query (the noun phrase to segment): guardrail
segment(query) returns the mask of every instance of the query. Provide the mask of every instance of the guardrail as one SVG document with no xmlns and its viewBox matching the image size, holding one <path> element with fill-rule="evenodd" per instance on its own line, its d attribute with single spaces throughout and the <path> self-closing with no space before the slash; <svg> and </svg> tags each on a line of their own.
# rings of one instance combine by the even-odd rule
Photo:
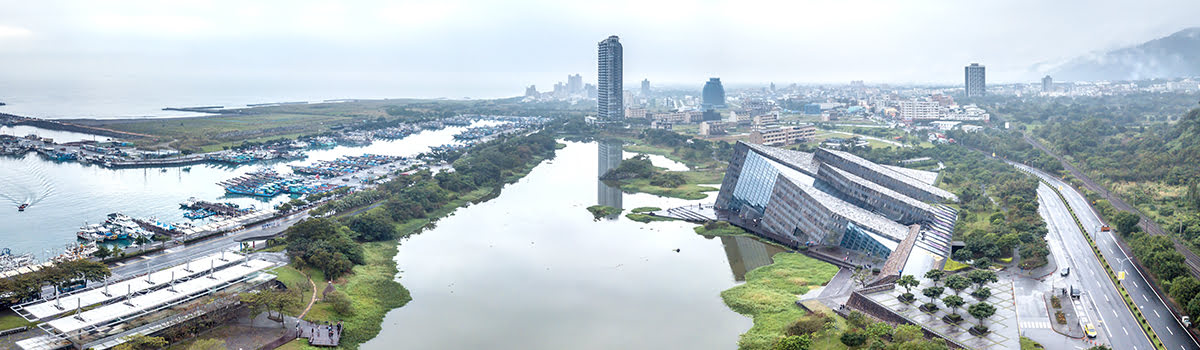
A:
<svg viewBox="0 0 1200 350">
<path fill-rule="evenodd" d="M 1053 185 L 1039 177 L 1039 181 L 1043 183 L 1056 193 L 1065 206 L 1083 235 L 1091 247 L 1093 252 L 1104 268 L 1110 280 L 1117 288 L 1130 312 L 1134 315 L 1148 339 L 1156 349 L 1166 350 L 1165 346 L 1151 327 L 1146 319 L 1134 302 L 1126 290 L 1117 278 L 1115 273 L 1112 268 L 1103 256 L 1100 250 L 1081 222 L 1072 207 L 1071 208 L 1062 192 Z"/>
</svg>

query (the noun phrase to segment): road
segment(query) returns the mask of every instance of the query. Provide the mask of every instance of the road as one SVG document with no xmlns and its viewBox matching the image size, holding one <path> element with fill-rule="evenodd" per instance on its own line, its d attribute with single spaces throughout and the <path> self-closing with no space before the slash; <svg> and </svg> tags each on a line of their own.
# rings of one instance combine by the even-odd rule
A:
<svg viewBox="0 0 1200 350">
<path fill-rule="evenodd" d="M 1116 238 L 1110 233 L 1100 232 L 1101 220 L 1088 204 L 1086 198 L 1060 179 L 1027 166 L 1014 164 L 1019 168 L 1037 175 L 1052 186 L 1058 187 L 1069 205 L 1100 249 L 1103 257 L 1115 271 L 1124 271 L 1128 274 L 1122 284 L 1160 339 L 1168 349 L 1200 349 L 1200 345 L 1182 325 L 1179 319 L 1141 273 L 1131 262 L 1128 254 L 1116 242 Z M 1072 274 L 1088 282 L 1081 282 L 1100 310 L 1100 315 L 1106 322 L 1102 329 L 1110 334 L 1116 349 L 1126 349 L 1115 341 L 1135 337 L 1124 337 L 1126 330 L 1131 334 L 1140 328 L 1110 282 L 1098 260 L 1085 258 L 1094 256 L 1089 245 L 1081 234 L 1061 200 L 1047 200 L 1043 201 L 1051 215 L 1051 220 L 1047 223 L 1051 230 L 1060 233 L 1068 255 L 1073 259 Z M 1057 198 L 1052 189 L 1043 184 L 1039 188 L 1039 197 L 1052 195 Z M 1119 325 L 1125 328 L 1119 331 L 1115 328 Z"/>
<path fill-rule="evenodd" d="M 1080 179 L 1088 189 L 1098 193 L 1112 204 L 1116 209 L 1136 213 L 1140 216 L 1139 225 L 1145 232 L 1156 235 L 1165 235 L 1172 239 L 1176 250 L 1185 257 L 1185 261 L 1192 276 L 1200 279 L 1200 257 L 1183 243 L 1175 236 L 1169 235 L 1152 219 L 1142 214 L 1132 206 L 1119 197 L 1113 194 L 1103 187 L 1093 181 L 1077 168 L 1027 134 L 1024 139 L 1033 146 L 1054 157 L 1076 178 Z"/>
<path fill-rule="evenodd" d="M 237 251 L 240 247 L 237 241 L 242 238 L 264 236 L 271 234 L 277 234 L 293 224 L 309 217 L 306 209 L 283 218 L 269 221 L 265 224 L 252 226 L 245 229 L 218 237 L 175 247 L 156 253 L 136 258 L 119 263 L 111 268 L 115 278 L 130 277 L 176 265 L 224 250 Z"/>
</svg>

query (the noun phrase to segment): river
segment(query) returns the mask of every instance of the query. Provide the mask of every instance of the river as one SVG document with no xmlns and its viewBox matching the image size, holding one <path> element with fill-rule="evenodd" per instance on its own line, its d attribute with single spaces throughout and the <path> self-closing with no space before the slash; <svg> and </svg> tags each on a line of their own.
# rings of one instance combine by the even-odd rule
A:
<svg viewBox="0 0 1200 350">
<path fill-rule="evenodd" d="M 704 202 L 659 197 L 646 194 L 626 194 L 597 181 L 597 175 L 623 157 L 620 145 L 571 142 L 552 159 L 537 166 L 523 180 L 507 186 L 497 198 L 461 209 L 438 222 L 436 227 L 402 240 L 395 259 L 400 270 L 398 280 L 412 292 L 413 301 L 387 314 L 380 335 L 362 346 L 366 349 L 734 349 L 739 335 L 750 328 L 751 320 L 728 309 L 718 293 L 739 283 L 747 270 L 769 263 L 768 254 L 779 250 L 747 237 L 707 238 L 694 233 L 692 224 L 681 222 L 638 223 L 621 216 L 597 220 L 584 208 L 598 203 L 630 209 L 641 206 L 673 207 Z M 680 167 L 664 157 L 651 157 L 658 166 Z"/>
<path fill-rule="evenodd" d="M 428 150 L 432 146 L 454 143 L 453 136 L 466 128 L 450 127 L 439 130 L 427 130 L 398 140 L 378 141 L 363 147 L 344 147 L 309 151 L 306 159 L 288 162 L 237 167 L 213 165 L 198 165 L 185 172 L 182 168 L 118 169 L 110 169 L 73 162 L 51 162 L 31 152 L 23 157 L 0 156 L 0 224 L 0 249 L 9 248 L 15 253 L 33 253 L 39 258 L 56 255 L 68 244 L 76 242 L 75 232 L 86 223 L 101 223 L 109 213 L 120 212 L 134 217 L 153 218 L 170 222 L 187 222 L 178 204 L 191 197 L 265 208 L 290 199 L 285 195 L 278 196 L 268 202 L 256 197 L 226 196 L 224 189 L 215 183 L 269 166 L 282 173 L 290 173 L 289 165 L 307 164 L 319 160 L 331 160 L 341 156 L 368 153 L 403 156 L 412 156 Z M 91 139 L 91 135 L 40 129 L 25 126 L 3 128 L 4 133 L 20 135 L 34 134 L 55 138 L 57 142 Z M 31 204 L 25 212 L 18 212 L 15 207 L 26 202 Z M 491 125 L 486 120 L 472 125 Z"/>
</svg>

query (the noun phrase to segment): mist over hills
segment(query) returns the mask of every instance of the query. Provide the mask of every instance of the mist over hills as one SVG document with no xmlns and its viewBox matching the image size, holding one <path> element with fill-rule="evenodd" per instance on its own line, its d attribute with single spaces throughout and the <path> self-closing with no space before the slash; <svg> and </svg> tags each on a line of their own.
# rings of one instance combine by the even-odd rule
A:
<svg viewBox="0 0 1200 350">
<path fill-rule="evenodd" d="M 1139 45 L 1110 51 L 1105 53 L 1090 54 L 1072 60 L 1048 72 L 1057 80 L 1070 81 L 1122 80 L 1135 80 L 1159 78 L 1171 78 L 1200 75 L 1200 27 L 1191 27 L 1165 37 L 1149 41 Z"/>
</svg>

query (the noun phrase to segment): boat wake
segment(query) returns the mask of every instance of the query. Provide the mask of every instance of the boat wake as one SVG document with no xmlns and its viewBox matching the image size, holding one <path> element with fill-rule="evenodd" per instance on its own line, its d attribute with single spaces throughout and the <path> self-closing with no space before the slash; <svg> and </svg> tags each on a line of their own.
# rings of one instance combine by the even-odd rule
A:
<svg viewBox="0 0 1200 350">
<path fill-rule="evenodd" d="M 14 206 L 28 205 L 33 206 L 54 195 L 55 189 L 49 177 L 45 176 L 45 170 L 39 160 L 32 162 L 20 162 L 17 167 L 5 167 L 6 169 L 0 170 L 0 197 Z"/>
</svg>

